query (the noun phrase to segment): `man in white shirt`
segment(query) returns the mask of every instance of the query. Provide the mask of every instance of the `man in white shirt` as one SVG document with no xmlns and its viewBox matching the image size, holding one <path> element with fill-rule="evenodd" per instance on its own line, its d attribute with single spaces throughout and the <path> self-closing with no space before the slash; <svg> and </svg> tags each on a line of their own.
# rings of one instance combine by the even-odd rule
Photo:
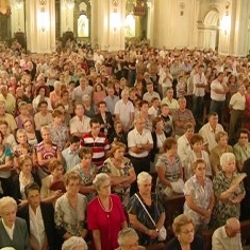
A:
<svg viewBox="0 0 250 250">
<path fill-rule="evenodd" d="M 135 128 L 128 133 L 128 146 L 129 150 L 128 152 L 136 174 L 137 175 L 143 171 L 149 172 L 150 168 L 150 159 L 149 154 L 151 150 L 153 147 L 153 141 L 151 133 L 149 130 L 144 128 L 145 126 L 145 120 L 143 116 L 142 115 L 138 115 L 135 119 L 134 124 Z M 137 190 L 137 188 L 136 183 L 133 183 L 131 187 L 131 194 L 134 194 Z"/>
<path fill-rule="evenodd" d="M 246 91 L 246 87 L 244 85 L 240 85 L 238 89 L 238 92 L 232 95 L 229 105 L 231 112 L 229 130 L 229 139 L 232 145 L 237 142 L 237 135 L 239 128 L 243 127 L 242 126 L 243 112 L 245 109 L 246 99 L 245 95 Z"/>
<path fill-rule="evenodd" d="M 28 202 L 29 203 L 18 210 L 18 215 L 25 220 L 27 224 L 30 237 L 30 241 L 31 249 L 36 249 L 40 250 L 45 249 L 58 249 L 59 244 L 58 240 L 55 236 L 56 234 L 56 230 L 54 220 L 54 208 L 52 203 L 41 202 L 40 193 L 40 189 L 38 185 L 34 182 L 32 182 L 25 187 L 25 194 Z M 57 194 L 55 194 L 55 198 L 60 196 Z"/>
<path fill-rule="evenodd" d="M 229 89 L 223 82 L 224 75 L 223 72 L 219 72 L 221 73 L 218 73 L 217 77 L 211 84 L 211 90 L 210 95 L 211 97 L 210 112 L 215 112 L 218 114 L 219 120 L 221 123 L 222 117 L 222 111 L 224 107 L 226 99 L 226 94 L 228 93 Z"/>
<path fill-rule="evenodd" d="M 241 236 L 240 232 L 240 228 L 241 226 L 239 220 L 236 218 L 229 218 L 226 223 L 226 225 L 219 228 L 214 231 L 212 238 L 212 250 L 242 250 Z"/>
<path fill-rule="evenodd" d="M 120 100 L 115 104 L 115 108 L 114 113 L 116 117 L 117 120 L 118 118 L 121 122 L 123 129 L 124 132 L 127 133 L 129 133 L 128 132 L 132 126 L 134 118 L 134 107 L 132 102 L 128 99 L 129 97 L 129 91 L 126 89 L 124 89 L 121 94 L 121 100 Z"/>
<path fill-rule="evenodd" d="M 211 112 L 209 115 L 208 119 L 208 123 L 207 123 L 200 129 L 199 134 L 203 137 L 204 141 L 204 145 L 207 152 L 211 152 L 212 149 L 216 146 L 217 146 L 217 141 L 216 143 L 215 137 L 216 133 L 220 131 L 224 131 L 224 130 L 221 124 L 218 123 L 218 114 L 214 112 Z"/>
<path fill-rule="evenodd" d="M 198 69 L 198 73 L 193 76 L 193 106 L 192 110 L 196 120 L 201 120 L 203 115 L 203 99 L 205 95 L 205 88 L 207 85 L 207 80 L 204 74 L 204 66 L 202 65 L 200 65 Z"/>
<path fill-rule="evenodd" d="M 157 92 L 153 91 L 154 87 L 152 82 L 148 82 L 146 88 L 147 88 L 147 92 L 143 95 L 143 100 L 145 100 L 149 103 L 151 103 L 152 99 L 156 97 L 157 98 L 160 100 L 161 100 L 160 96 Z"/>
</svg>

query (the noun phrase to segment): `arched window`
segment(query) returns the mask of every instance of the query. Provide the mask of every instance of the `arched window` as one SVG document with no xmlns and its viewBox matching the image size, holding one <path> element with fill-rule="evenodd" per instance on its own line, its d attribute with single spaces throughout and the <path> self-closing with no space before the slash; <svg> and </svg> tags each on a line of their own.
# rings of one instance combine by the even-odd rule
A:
<svg viewBox="0 0 250 250">
<path fill-rule="evenodd" d="M 89 20 L 86 15 L 82 14 L 81 14 L 78 19 L 78 26 L 77 24 L 78 30 L 77 30 L 78 32 L 78 37 L 89 37 Z"/>
<path fill-rule="evenodd" d="M 134 16 L 132 14 L 128 14 L 126 17 L 125 22 L 125 37 L 132 38 L 130 37 L 135 37 L 135 31 L 136 27 L 135 20 Z"/>
</svg>

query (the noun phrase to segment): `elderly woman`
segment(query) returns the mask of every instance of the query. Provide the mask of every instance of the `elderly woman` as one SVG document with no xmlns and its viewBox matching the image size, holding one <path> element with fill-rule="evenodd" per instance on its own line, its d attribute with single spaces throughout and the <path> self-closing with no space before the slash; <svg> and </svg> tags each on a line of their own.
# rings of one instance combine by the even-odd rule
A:
<svg viewBox="0 0 250 250">
<path fill-rule="evenodd" d="M 235 217 L 239 219 L 240 213 L 240 204 L 245 195 L 245 191 L 244 186 L 242 182 L 244 175 L 238 174 L 236 171 L 236 164 L 235 157 L 233 153 L 224 153 L 220 159 L 220 163 L 222 170 L 214 178 L 213 182 L 214 186 L 214 190 L 216 201 L 211 221 L 213 226 L 216 228 L 225 225 L 227 219 L 231 217 Z"/>
<path fill-rule="evenodd" d="M 128 206 L 128 210 L 129 220 L 132 226 L 137 232 L 139 236 L 139 243 L 146 246 L 155 244 L 158 240 L 159 230 L 163 227 L 165 219 L 165 209 L 160 196 L 157 194 L 151 192 L 152 182 L 152 176 L 145 172 L 141 172 L 137 177 L 137 181 L 139 192 L 131 197 Z M 148 214 L 150 214 L 155 223 L 151 219 Z"/>
<path fill-rule="evenodd" d="M 112 188 L 112 193 L 116 194 L 120 197 L 124 207 L 126 207 L 128 203 L 130 194 L 130 186 L 136 179 L 136 175 L 133 166 L 131 162 L 128 158 L 124 157 L 124 155 L 126 151 L 126 145 L 120 142 L 115 142 L 117 143 L 113 143 L 111 151 L 112 156 L 108 158 L 104 161 L 104 166 L 103 164 L 102 172 L 106 173 L 110 176 L 111 180 Z"/>
<path fill-rule="evenodd" d="M 62 246 L 62 250 L 88 250 L 88 249 L 87 245 L 85 241 L 82 237 L 73 236 L 71 237 L 64 242 Z"/>
<path fill-rule="evenodd" d="M 190 216 L 183 214 L 181 214 L 175 218 L 172 226 L 175 237 L 167 243 L 165 250 L 184 250 L 188 249 L 189 250 L 203 250 L 204 248 L 203 243 L 203 239 L 199 236 L 195 235 L 195 225 L 192 218 Z"/>
<path fill-rule="evenodd" d="M 197 159 L 193 164 L 194 175 L 189 179 L 185 182 L 184 191 L 186 201 L 184 205 L 184 214 L 189 214 L 194 220 L 195 225 L 198 232 L 202 232 L 202 230 L 206 228 L 210 220 L 212 212 L 214 205 L 214 197 L 213 184 L 210 179 L 206 177 L 206 162 L 202 159 Z"/>
<path fill-rule="evenodd" d="M 64 169 L 62 165 L 61 161 L 55 158 L 52 158 L 48 166 L 49 170 L 52 173 L 43 179 L 42 180 L 41 193 L 41 197 L 44 202 L 54 202 L 62 195 L 64 190 L 63 177 Z M 52 188 L 56 183 L 59 188 L 55 190 L 56 189 Z M 62 184 L 61 186 L 60 188 L 60 184 Z"/>
<path fill-rule="evenodd" d="M 56 227 L 58 231 L 58 235 L 65 240 L 73 236 L 80 236 L 84 239 L 88 231 L 85 228 L 86 217 L 87 199 L 83 194 L 79 194 L 81 179 L 80 175 L 75 171 L 70 171 L 65 174 L 64 178 L 64 182 L 66 189 L 66 193 L 61 196 L 61 197 L 57 199 L 55 206 L 55 221 Z"/>
<path fill-rule="evenodd" d="M 96 196 L 96 192 L 95 188 L 93 184 L 93 180 L 94 180 L 97 173 L 97 169 L 95 165 L 92 162 L 93 153 L 92 148 L 84 147 L 82 147 L 79 152 L 79 157 L 82 161 L 74 167 L 73 170 L 77 171 L 79 174 L 81 178 L 81 182 L 80 193 L 85 194 L 89 202 L 92 199 Z"/>
<path fill-rule="evenodd" d="M 29 235 L 27 226 L 26 221 L 18 217 L 16 217 L 17 207 L 16 201 L 11 197 L 7 197 L 0 198 L 0 214 L 1 218 L 0 223 L 0 248 L 10 247 L 10 246 L 17 250 L 30 250 Z"/>
<path fill-rule="evenodd" d="M 52 158 L 56 158 L 61 161 L 62 161 L 62 157 L 57 145 L 56 146 L 53 142 L 52 144 L 51 133 L 49 127 L 45 126 L 41 128 L 41 134 L 43 141 L 38 144 L 36 148 L 37 157 L 38 163 L 40 167 L 38 170 L 39 175 L 41 178 L 41 179 L 45 177 L 50 174 L 50 173 L 48 169 L 48 165 L 51 159 Z"/>
<path fill-rule="evenodd" d="M 84 95 L 82 98 L 84 110 L 84 115 L 89 116 L 87 117 L 93 118 L 95 115 L 96 114 L 94 105 L 93 104 L 91 101 L 91 97 L 88 95 Z"/>
<path fill-rule="evenodd" d="M 216 175 L 220 170 L 221 172 L 220 159 L 221 155 L 224 153 L 228 152 L 233 153 L 233 149 L 232 146 L 228 145 L 228 141 L 229 137 L 228 138 L 228 133 L 224 131 L 220 131 L 216 133 L 215 138 L 215 139 L 218 144 L 216 147 L 211 150 L 210 157 L 211 164 L 213 171 L 214 175 Z"/>
<path fill-rule="evenodd" d="M 156 187 L 157 190 L 163 194 L 170 196 L 174 195 L 176 193 L 183 193 L 184 182 L 183 181 L 183 174 L 181 162 L 179 157 L 177 154 L 177 143 L 175 139 L 173 138 L 167 138 L 163 144 L 163 154 L 159 156 L 159 157 L 155 165 L 156 171 L 158 175 Z"/>
<path fill-rule="evenodd" d="M 204 141 L 202 136 L 198 134 L 194 134 L 192 137 L 190 142 L 192 150 L 190 151 L 184 162 L 184 175 L 186 180 L 193 176 L 193 166 L 194 162 L 198 159 L 203 159 L 205 163 L 206 169 L 206 176 L 212 176 L 212 172 L 211 165 L 208 153 L 204 150 L 203 149 L 203 143 Z"/>
<path fill-rule="evenodd" d="M 54 107 L 55 109 L 55 107 L 57 104 L 61 99 L 61 89 L 62 85 L 60 81 L 55 81 L 54 84 L 54 91 L 50 92 L 49 98 L 53 109 Z"/>
<path fill-rule="evenodd" d="M 69 133 L 68 129 L 64 123 L 63 122 L 63 114 L 62 112 L 58 110 L 55 110 L 52 112 L 53 122 L 48 125 L 49 130 L 50 128 L 51 138 L 52 142 L 56 145 L 57 145 L 59 150 L 61 151 L 67 147 L 68 146 L 67 143 L 69 139 Z"/>
<path fill-rule="evenodd" d="M 32 158 L 28 155 L 23 155 L 18 158 L 18 166 L 20 170 L 20 173 L 19 173 L 13 177 L 10 193 L 13 198 L 19 203 L 19 206 L 22 206 L 28 203 L 28 202 L 25 195 L 25 187 L 29 184 L 33 182 L 37 183 L 40 188 L 41 186 L 41 181 L 38 175 L 32 172 L 33 163 Z"/>
<path fill-rule="evenodd" d="M 139 239 L 138 235 L 134 229 L 132 228 L 126 228 L 128 229 L 124 229 L 119 232 L 118 239 L 119 248 L 115 249 L 118 250 L 145 250 L 145 248 L 140 246 L 139 245 Z"/>
<path fill-rule="evenodd" d="M 88 228 L 92 231 L 93 241 L 93 245 L 95 250 L 115 250 L 118 246 L 117 240 L 118 234 L 121 229 L 127 228 L 127 224 L 126 219 L 122 205 L 119 197 L 111 194 L 111 181 L 110 176 L 104 173 L 99 173 L 95 178 L 93 182 L 94 185 L 98 194 L 99 195 L 90 202 L 88 207 L 87 214 Z"/>
</svg>

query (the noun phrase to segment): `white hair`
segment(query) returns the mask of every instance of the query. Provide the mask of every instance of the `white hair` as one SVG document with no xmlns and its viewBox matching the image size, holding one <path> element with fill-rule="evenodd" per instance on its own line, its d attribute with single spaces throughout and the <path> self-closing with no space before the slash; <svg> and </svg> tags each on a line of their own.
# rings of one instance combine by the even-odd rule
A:
<svg viewBox="0 0 250 250">
<path fill-rule="evenodd" d="M 139 239 L 138 235 L 134 229 L 132 228 L 128 228 L 121 230 L 118 235 L 118 242 L 119 246 L 123 246 L 126 242 L 128 237 L 134 237 L 138 240 Z"/>
<path fill-rule="evenodd" d="M 54 84 L 54 88 L 59 87 L 61 87 L 61 82 L 59 81 L 55 81 Z"/>
<path fill-rule="evenodd" d="M 223 171 L 226 167 L 229 161 L 235 161 L 235 155 L 232 153 L 227 152 L 227 153 L 222 154 L 220 158 L 220 164 L 222 168 Z"/>
<path fill-rule="evenodd" d="M 62 246 L 62 250 L 73 250 L 77 248 L 81 248 L 82 250 L 86 250 L 88 249 L 87 245 L 85 241 L 82 237 L 73 236 L 71 237 L 64 242 Z"/>
<path fill-rule="evenodd" d="M 8 205 L 12 205 L 16 207 L 17 209 L 17 204 L 14 198 L 10 197 L 11 196 L 7 196 L 0 199 L 0 216 L 2 216 L 2 211 L 4 208 L 10 206 Z"/>
<path fill-rule="evenodd" d="M 146 181 L 152 181 L 152 176 L 146 172 L 141 172 L 139 175 L 138 173 L 137 180 L 138 185 L 145 182 Z"/>
<path fill-rule="evenodd" d="M 98 173 L 93 181 L 93 184 L 96 190 L 99 191 L 101 186 L 106 180 L 110 180 L 110 176 L 108 174 L 104 173 L 99 173 L 99 175 Z"/>
</svg>

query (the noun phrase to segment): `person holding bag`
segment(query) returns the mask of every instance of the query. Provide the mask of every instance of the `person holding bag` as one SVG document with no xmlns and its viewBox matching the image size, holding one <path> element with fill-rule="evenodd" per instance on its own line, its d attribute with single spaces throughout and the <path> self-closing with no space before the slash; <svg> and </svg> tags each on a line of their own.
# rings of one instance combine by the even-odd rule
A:
<svg viewBox="0 0 250 250">
<path fill-rule="evenodd" d="M 145 172 L 141 172 L 137 177 L 137 181 L 139 192 L 131 197 L 128 206 L 128 214 L 131 225 L 137 232 L 139 237 L 139 244 L 148 246 L 156 244 L 160 241 L 164 241 L 166 238 L 166 229 L 164 228 L 165 214 L 165 210 L 160 194 L 151 193 L 152 181 L 152 176 Z"/>
</svg>

